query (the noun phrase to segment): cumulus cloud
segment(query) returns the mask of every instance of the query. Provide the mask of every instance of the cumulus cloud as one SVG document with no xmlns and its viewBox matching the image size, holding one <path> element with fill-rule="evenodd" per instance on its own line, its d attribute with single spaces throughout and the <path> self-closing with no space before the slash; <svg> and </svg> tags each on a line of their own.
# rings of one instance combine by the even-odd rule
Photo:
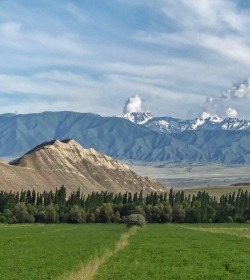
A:
<svg viewBox="0 0 250 280">
<path fill-rule="evenodd" d="M 202 105 L 202 114 L 207 114 L 211 116 L 217 116 L 221 115 L 221 107 L 220 100 L 217 98 L 212 97 L 208 97 Z"/>
<path fill-rule="evenodd" d="M 132 97 L 127 100 L 125 105 L 123 111 L 124 114 L 136 112 L 141 112 L 142 110 L 142 101 L 139 95 L 136 95 Z"/>
<path fill-rule="evenodd" d="M 227 117 L 234 118 L 236 118 L 238 115 L 237 111 L 234 109 L 229 107 L 226 111 L 226 113 Z"/>
<path fill-rule="evenodd" d="M 210 114 L 204 111 L 204 113 L 203 111 L 200 115 L 200 118 L 205 119 L 209 118 L 212 116 Z"/>
<path fill-rule="evenodd" d="M 241 107 L 244 107 L 245 103 L 249 101 L 250 97 L 250 78 L 248 78 L 248 79 L 241 83 L 236 84 L 236 83 L 230 88 L 217 97 L 208 97 L 202 106 L 202 111 L 205 112 L 211 116 L 212 115 L 216 115 L 222 117 L 229 117 L 234 118 L 239 117 L 237 116 L 241 114 Z M 235 107 L 236 105 L 237 109 L 236 111 Z"/>
<path fill-rule="evenodd" d="M 234 99 L 249 98 L 250 96 L 250 78 L 249 78 L 242 83 L 236 84 L 234 84 L 227 92 L 223 92 L 221 96 L 221 98 L 230 99 Z"/>
</svg>

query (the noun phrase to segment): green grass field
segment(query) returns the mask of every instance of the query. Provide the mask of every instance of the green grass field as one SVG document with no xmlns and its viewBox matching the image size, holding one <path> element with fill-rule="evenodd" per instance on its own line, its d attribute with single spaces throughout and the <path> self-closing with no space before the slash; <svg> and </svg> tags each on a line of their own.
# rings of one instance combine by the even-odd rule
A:
<svg viewBox="0 0 250 280">
<path fill-rule="evenodd" d="M 116 279 L 203 279 L 249 279 L 250 271 L 249 261 L 250 253 L 250 224 L 226 224 L 200 225 L 150 224 L 136 232 L 127 232 L 124 225 L 106 224 L 87 224 L 80 225 L 0 225 L 0 266 L 1 270 L 0 279 L 10 280 L 17 279 L 27 280 L 32 279 L 95 279 L 99 280 Z"/>
<path fill-rule="evenodd" d="M 131 238 L 128 246 L 110 259 L 109 262 L 102 266 L 96 279 L 100 280 L 113 279 L 215 279 L 249 279 L 250 271 L 249 261 L 250 253 L 250 226 L 242 225 L 175 225 L 167 225 L 151 224 Z"/>
<path fill-rule="evenodd" d="M 78 267 L 82 262 L 86 262 L 97 255 L 102 255 L 107 248 L 112 248 L 117 241 L 124 230 L 124 225 L 118 225 L 97 224 L 85 225 L 72 225 L 66 224 L 64 225 L 1 225 L 0 229 L 0 279 L 7 280 L 12 280 L 16 279 L 21 280 L 39 279 L 43 280 L 48 279 L 54 279 L 66 272 Z"/>
</svg>

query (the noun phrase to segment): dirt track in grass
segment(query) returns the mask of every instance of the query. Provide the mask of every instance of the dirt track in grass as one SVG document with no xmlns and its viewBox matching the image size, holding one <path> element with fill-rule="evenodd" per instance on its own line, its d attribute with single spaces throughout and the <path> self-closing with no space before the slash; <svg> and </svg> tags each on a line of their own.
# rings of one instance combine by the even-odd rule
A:
<svg viewBox="0 0 250 280">
<path fill-rule="evenodd" d="M 105 263 L 113 256 L 129 244 L 129 238 L 133 235 L 138 231 L 138 227 L 133 227 L 129 229 L 127 229 L 129 230 L 122 234 L 120 238 L 116 244 L 114 249 L 113 250 L 109 249 L 100 256 L 94 258 L 87 263 L 83 264 L 77 271 L 73 271 L 60 278 L 60 280 L 89 280 L 94 279 L 94 278 L 98 271 L 99 267 Z"/>
</svg>

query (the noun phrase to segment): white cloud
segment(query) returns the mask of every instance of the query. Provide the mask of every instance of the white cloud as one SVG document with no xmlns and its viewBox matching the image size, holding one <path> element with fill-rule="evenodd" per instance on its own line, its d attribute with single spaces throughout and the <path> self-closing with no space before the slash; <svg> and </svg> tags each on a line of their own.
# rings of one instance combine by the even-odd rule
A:
<svg viewBox="0 0 250 280">
<path fill-rule="evenodd" d="M 98 9 L 98 3 L 95 12 L 84 2 L 76 4 L 71 1 L 58 1 L 48 2 L 48 7 L 41 3 L 37 6 L 24 7 L 16 0 L 0 5 L 2 21 L 0 25 L 0 50 L 2 54 L 0 69 L 0 96 L 7 95 L 14 111 L 15 95 L 29 97 L 23 110 L 31 111 L 35 110 L 64 109 L 82 111 L 86 110 L 107 115 L 116 115 L 121 113 L 124 98 L 139 94 L 144 101 L 147 108 L 157 115 L 170 115 L 178 117 L 187 117 L 187 112 L 191 111 L 198 115 L 204 102 L 209 95 L 219 99 L 222 92 L 230 86 L 232 82 L 244 79 L 250 74 L 250 38 L 248 10 L 242 8 L 232 0 L 180 0 L 172 1 L 164 0 L 146 1 L 110 1 L 107 9 Z M 136 16 L 137 5 L 140 5 L 140 12 L 147 8 L 144 18 Z M 31 102 L 32 97 L 34 101 L 44 97 L 39 106 L 33 106 Z M 223 112 L 228 108 L 235 108 L 228 100 Z M 55 98 L 56 106 L 46 100 L 51 97 Z M 120 19 L 128 8 L 131 13 L 124 18 Z M 238 112 L 242 112 L 240 103 L 236 106 Z M 248 114 L 245 108 L 244 115 Z"/>
<path fill-rule="evenodd" d="M 136 112 L 142 112 L 142 101 L 139 95 L 136 95 L 132 97 L 127 100 L 124 107 L 123 112 L 124 114 Z"/>
<path fill-rule="evenodd" d="M 238 112 L 234 109 L 230 107 L 226 110 L 226 116 L 232 118 L 236 118 L 238 116 Z"/>
</svg>

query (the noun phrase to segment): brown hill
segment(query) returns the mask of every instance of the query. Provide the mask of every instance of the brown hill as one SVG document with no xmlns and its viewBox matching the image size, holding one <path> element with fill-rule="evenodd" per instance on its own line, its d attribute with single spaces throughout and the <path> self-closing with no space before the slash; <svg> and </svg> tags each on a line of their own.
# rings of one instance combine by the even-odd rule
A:
<svg viewBox="0 0 250 280">
<path fill-rule="evenodd" d="M 11 190 L 31 189 L 33 188 L 38 191 L 49 190 L 53 190 L 63 185 L 70 191 L 76 190 L 78 187 L 85 194 L 95 191 L 108 191 L 117 193 L 126 191 L 131 192 L 138 192 L 142 189 L 146 192 L 156 191 L 158 192 L 167 190 L 167 188 L 159 182 L 146 177 L 141 177 L 129 169 L 129 167 L 116 161 L 111 158 L 100 153 L 93 149 L 85 149 L 74 140 L 66 140 L 62 141 L 55 140 L 44 143 L 38 146 L 23 156 L 7 164 L 0 161 L 0 176 L 2 179 L 0 182 L 0 189 Z"/>
<path fill-rule="evenodd" d="M 27 168 L 23 168 L 14 166 L 12 166 L 4 162 L 0 161 L 0 190 L 13 191 L 19 191 L 22 189 L 36 189 L 36 190 L 41 192 L 44 190 L 48 189 L 46 181 L 41 177 L 33 170 Z"/>
</svg>

